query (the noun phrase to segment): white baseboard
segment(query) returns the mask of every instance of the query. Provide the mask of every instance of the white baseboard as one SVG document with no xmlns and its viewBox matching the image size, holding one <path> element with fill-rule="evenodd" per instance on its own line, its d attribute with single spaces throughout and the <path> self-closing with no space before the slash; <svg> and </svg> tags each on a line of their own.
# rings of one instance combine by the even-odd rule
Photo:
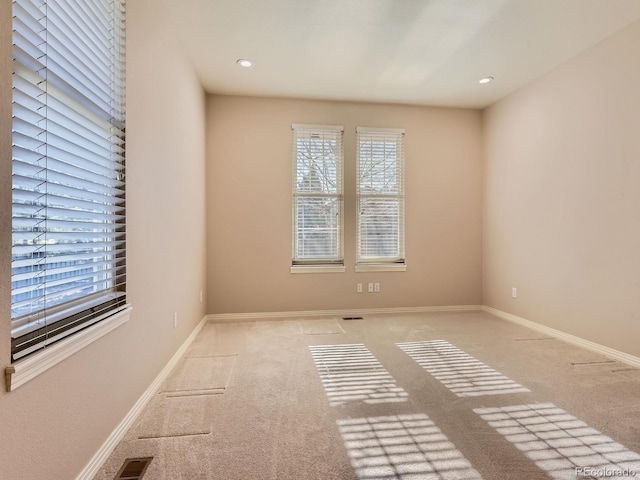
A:
<svg viewBox="0 0 640 480">
<path fill-rule="evenodd" d="M 640 368 L 640 358 L 584 339 L 537 323 L 491 307 L 486 306 L 482 306 L 482 310 L 492 314 L 502 319 L 527 327 L 531 329 L 584 348 L 600 354 L 609 358 L 614 359 L 629 365 Z"/>
<path fill-rule="evenodd" d="M 117 427 L 109 436 L 100 448 L 89 462 L 76 478 L 76 480 L 91 480 L 95 475 L 110 455 L 147 404 L 151 400 L 165 380 L 182 357 L 189 346 L 203 327 L 207 322 L 206 315 L 199 323 L 166 365 L 134 405 Z"/>
<path fill-rule="evenodd" d="M 207 315 L 207 320 L 214 323 L 239 322 L 247 320 L 268 320 L 276 318 L 286 319 L 303 317 L 352 316 L 375 315 L 409 313 L 447 312 L 464 311 L 477 311 L 482 310 L 482 305 L 461 305 L 457 306 L 441 306 L 419 307 L 402 307 L 380 308 L 354 309 L 326 310 L 298 311 L 277 312 L 243 313 L 211 314 Z"/>
</svg>

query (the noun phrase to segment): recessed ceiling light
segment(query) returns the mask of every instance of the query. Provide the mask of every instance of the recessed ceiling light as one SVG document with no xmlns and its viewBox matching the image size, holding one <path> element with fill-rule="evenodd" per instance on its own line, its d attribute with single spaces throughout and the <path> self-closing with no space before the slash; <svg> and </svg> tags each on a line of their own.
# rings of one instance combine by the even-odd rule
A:
<svg viewBox="0 0 640 480">
<path fill-rule="evenodd" d="M 249 68 L 253 66 L 254 65 L 253 61 L 252 61 L 248 59 L 238 59 L 236 63 L 241 66 L 247 68 Z"/>
<path fill-rule="evenodd" d="M 480 79 L 479 82 L 481 84 L 486 84 L 494 80 L 494 77 L 490 76 L 488 76 Z"/>
</svg>

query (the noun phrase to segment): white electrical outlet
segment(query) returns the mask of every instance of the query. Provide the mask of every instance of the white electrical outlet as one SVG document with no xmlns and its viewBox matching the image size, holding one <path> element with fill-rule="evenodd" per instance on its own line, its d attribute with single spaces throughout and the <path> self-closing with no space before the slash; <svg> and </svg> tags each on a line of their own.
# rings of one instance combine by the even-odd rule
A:
<svg viewBox="0 0 640 480">
<path fill-rule="evenodd" d="M 174 312 L 173 317 L 173 328 L 177 328 L 178 322 L 178 316 L 177 312 Z"/>
<path fill-rule="evenodd" d="M 514 287 L 512 289 L 512 298 L 517 298 L 517 289 L 518 288 Z"/>
<path fill-rule="evenodd" d="M 357 293 L 362 293 L 363 291 L 363 287 L 362 283 L 357 283 Z"/>
<path fill-rule="evenodd" d="M 377 283 L 377 281 L 374 285 L 374 292 L 379 293 L 380 291 L 380 283 Z"/>
<path fill-rule="evenodd" d="M 368 283 L 368 291 L 369 293 L 373 293 L 374 291 L 374 284 L 372 283 Z"/>
</svg>

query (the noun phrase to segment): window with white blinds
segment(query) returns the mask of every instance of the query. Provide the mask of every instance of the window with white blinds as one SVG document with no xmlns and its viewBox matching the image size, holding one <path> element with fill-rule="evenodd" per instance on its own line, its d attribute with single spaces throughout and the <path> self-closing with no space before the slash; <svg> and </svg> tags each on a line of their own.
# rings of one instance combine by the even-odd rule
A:
<svg viewBox="0 0 640 480">
<path fill-rule="evenodd" d="M 357 127 L 356 133 L 357 141 L 357 265 L 376 264 L 404 264 L 404 252 L 404 130 Z"/>
<path fill-rule="evenodd" d="M 12 93 L 13 219 L 11 311 L 12 359 L 16 360 L 98 322 L 125 308 L 125 191 L 124 187 L 125 109 L 125 66 L 124 61 L 125 9 L 124 0 L 13 0 L 13 78 Z"/>
<path fill-rule="evenodd" d="M 343 126 L 320 126 L 293 124 L 293 265 L 306 265 L 343 264 Z"/>
</svg>

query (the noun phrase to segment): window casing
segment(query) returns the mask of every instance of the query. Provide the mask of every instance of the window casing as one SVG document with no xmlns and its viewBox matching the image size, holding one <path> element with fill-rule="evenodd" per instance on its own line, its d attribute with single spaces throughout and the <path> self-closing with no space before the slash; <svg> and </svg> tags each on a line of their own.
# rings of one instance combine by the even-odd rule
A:
<svg viewBox="0 0 640 480">
<path fill-rule="evenodd" d="M 318 266 L 343 265 L 343 126 L 321 126 L 293 124 L 293 202 L 293 257 L 292 264 L 293 268 L 303 266 Z"/>
<path fill-rule="evenodd" d="M 126 308 L 125 285 L 125 135 L 124 0 L 13 0 L 12 169 L 12 273 L 11 310 L 12 360 L 17 360 L 88 327 Z"/>
<path fill-rule="evenodd" d="M 357 145 L 357 246 L 356 269 L 371 266 L 386 267 L 405 266 L 404 236 L 404 129 L 356 127 Z"/>
</svg>

